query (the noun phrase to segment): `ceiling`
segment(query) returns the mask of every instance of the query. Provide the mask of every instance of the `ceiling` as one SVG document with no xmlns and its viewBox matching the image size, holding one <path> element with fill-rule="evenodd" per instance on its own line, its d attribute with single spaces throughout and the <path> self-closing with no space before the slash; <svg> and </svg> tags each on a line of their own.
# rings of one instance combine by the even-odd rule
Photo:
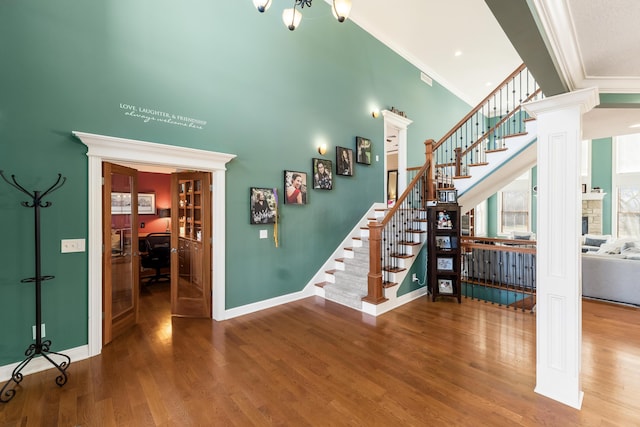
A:
<svg viewBox="0 0 640 427">
<path fill-rule="evenodd" d="M 640 93 L 640 32 L 636 29 L 640 21 L 640 1 L 634 0 L 452 0 L 448 1 L 424 0 L 354 0 L 350 19 L 470 105 L 475 106 L 499 83 L 525 61 L 547 96 L 583 88 L 598 87 L 600 93 Z M 640 123 L 640 94 L 635 102 L 624 105 L 601 105 L 583 117 L 583 136 L 589 139 L 639 132 L 628 126 Z"/>
</svg>

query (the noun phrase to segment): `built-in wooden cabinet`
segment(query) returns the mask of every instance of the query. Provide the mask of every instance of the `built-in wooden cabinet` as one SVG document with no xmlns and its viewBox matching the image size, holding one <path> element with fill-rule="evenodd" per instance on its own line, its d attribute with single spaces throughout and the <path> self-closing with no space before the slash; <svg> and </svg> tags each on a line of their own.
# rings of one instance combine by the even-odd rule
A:
<svg viewBox="0 0 640 427">
<path fill-rule="evenodd" d="M 428 252 L 427 267 L 429 278 L 429 283 L 432 294 L 432 301 L 439 297 L 454 297 L 461 303 L 461 283 L 460 279 L 461 259 L 460 241 L 461 219 L 459 206 L 455 203 L 439 203 L 428 207 Z"/>
<path fill-rule="evenodd" d="M 202 185 L 202 180 L 193 180 L 186 179 L 178 181 L 178 205 L 179 245 L 179 271 L 181 276 L 188 276 L 190 281 L 195 284 L 200 284 L 202 281 L 202 236 L 203 228 L 202 205 L 203 197 L 201 185 Z"/>
</svg>

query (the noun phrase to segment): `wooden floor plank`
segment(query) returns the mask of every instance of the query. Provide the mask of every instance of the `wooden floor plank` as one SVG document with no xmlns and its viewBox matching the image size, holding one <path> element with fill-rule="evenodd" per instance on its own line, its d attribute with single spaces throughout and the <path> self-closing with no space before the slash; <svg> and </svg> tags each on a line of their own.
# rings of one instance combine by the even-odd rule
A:
<svg viewBox="0 0 640 427">
<path fill-rule="evenodd" d="M 426 296 L 376 318 L 315 297 L 222 322 L 200 319 L 170 318 L 168 285 L 162 283 L 146 286 L 141 295 L 142 310 L 138 326 L 103 349 L 102 355 L 70 365 L 68 382 L 62 389 L 54 384 L 54 370 L 26 376 L 12 401 L 0 406 L 0 426 L 191 426 L 208 425 L 241 426 L 319 426 L 427 426 L 625 426 L 640 425 L 640 313 L 640 309 L 584 300 L 583 305 L 583 350 L 582 383 L 585 396 L 581 412 L 535 393 L 535 315 L 473 300 L 431 302 Z"/>
</svg>

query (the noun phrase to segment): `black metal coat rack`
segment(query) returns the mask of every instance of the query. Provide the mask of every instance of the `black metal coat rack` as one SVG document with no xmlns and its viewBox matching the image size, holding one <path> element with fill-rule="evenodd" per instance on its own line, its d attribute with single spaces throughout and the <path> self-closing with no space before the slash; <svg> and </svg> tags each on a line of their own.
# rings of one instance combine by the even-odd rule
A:
<svg viewBox="0 0 640 427">
<path fill-rule="evenodd" d="M 22 371 L 34 357 L 40 355 L 50 362 L 60 373 L 55 380 L 57 386 L 63 386 L 67 381 L 66 369 L 70 366 L 71 360 L 68 356 L 61 353 L 50 351 L 51 340 L 42 340 L 41 326 L 42 322 L 41 313 L 41 282 L 55 278 L 52 276 L 41 276 L 40 219 L 40 208 L 46 208 L 51 206 L 51 202 L 43 202 L 43 198 L 63 186 L 67 178 L 59 174 L 56 182 L 44 192 L 35 191 L 29 192 L 15 180 L 15 175 L 11 175 L 11 182 L 6 177 L 0 169 L 0 175 L 5 182 L 27 195 L 33 200 L 26 202 L 22 202 L 21 205 L 28 208 L 34 208 L 35 248 L 35 276 L 21 280 L 21 283 L 35 283 L 36 316 L 35 325 L 35 342 L 30 345 L 25 352 L 26 357 L 13 371 L 11 377 L 0 390 L 0 402 L 5 403 L 10 401 L 16 394 L 15 388 L 8 388 L 14 382 L 16 387 L 23 379 Z M 49 355 L 54 354 L 65 358 L 61 363 L 56 363 Z"/>
</svg>

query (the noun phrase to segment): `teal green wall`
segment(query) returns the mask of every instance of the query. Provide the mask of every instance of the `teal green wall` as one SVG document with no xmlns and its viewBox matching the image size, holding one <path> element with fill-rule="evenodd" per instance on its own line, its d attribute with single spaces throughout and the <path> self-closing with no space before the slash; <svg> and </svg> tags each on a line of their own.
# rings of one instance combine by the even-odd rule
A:
<svg viewBox="0 0 640 427">
<path fill-rule="evenodd" d="M 603 210 L 602 214 L 603 228 L 603 234 L 612 234 L 612 211 L 613 189 L 612 179 L 613 157 L 613 147 L 612 138 L 594 139 L 591 144 L 591 157 L 592 161 L 591 168 L 591 187 L 601 187 L 606 194 L 603 200 Z"/>
<path fill-rule="evenodd" d="M 57 276 L 43 286 L 43 320 L 55 351 L 87 344 L 87 253 L 60 254 L 60 239 L 88 237 L 86 147 L 70 135 L 73 130 L 234 154 L 238 157 L 229 163 L 226 182 L 226 308 L 232 308 L 300 291 L 373 202 L 382 201 L 383 162 L 356 166 L 355 177 L 335 177 L 333 191 L 310 191 L 308 206 L 281 206 L 280 248 L 275 248 L 272 239 L 258 240 L 258 226 L 249 226 L 249 186 L 283 187 L 283 169 L 310 171 L 317 141 L 321 138 L 330 146 L 325 158 L 334 159 L 336 146 L 355 147 L 355 136 L 371 138 L 374 155 L 383 153 L 383 120 L 370 117 L 372 105 L 382 109 L 396 106 L 414 120 L 408 131 L 409 167 L 424 163 L 424 139 L 439 138 L 471 108 L 436 82 L 431 87 L 420 81 L 420 71 L 349 21 L 337 24 L 324 1 L 305 9 L 301 27 L 293 33 L 284 28 L 280 16 L 283 5 L 276 3 L 266 14 L 259 14 L 249 0 L 217 2 L 197 0 L 132 0 L 127 2 L 66 0 L 47 2 L 35 0 L 7 0 L 0 2 L 0 50 L 3 59 L 0 74 L 0 169 L 15 175 L 27 189 L 46 189 L 59 172 L 67 177 L 67 184 L 48 199 L 54 204 L 42 212 L 42 274 Z M 26 198 L 0 181 L 0 261 L 0 322 L 4 325 L 0 342 L 0 365 L 18 361 L 31 341 L 31 326 L 34 322 L 33 286 L 19 283 L 22 278 L 33 276 L 33 211 L 18 205 Z M 124 103 L 207 121 L 201 130 L 157 122 L 145 122 L 125 115 Z"/>
<path fill-rule="evenodd" d="M 497 192 L 487 199 L 487 237 L 498 237 L 498 224 L 497 219 L 498 213 L 498 209 L 497 205 L 498 199 Z"/>
</svg>

